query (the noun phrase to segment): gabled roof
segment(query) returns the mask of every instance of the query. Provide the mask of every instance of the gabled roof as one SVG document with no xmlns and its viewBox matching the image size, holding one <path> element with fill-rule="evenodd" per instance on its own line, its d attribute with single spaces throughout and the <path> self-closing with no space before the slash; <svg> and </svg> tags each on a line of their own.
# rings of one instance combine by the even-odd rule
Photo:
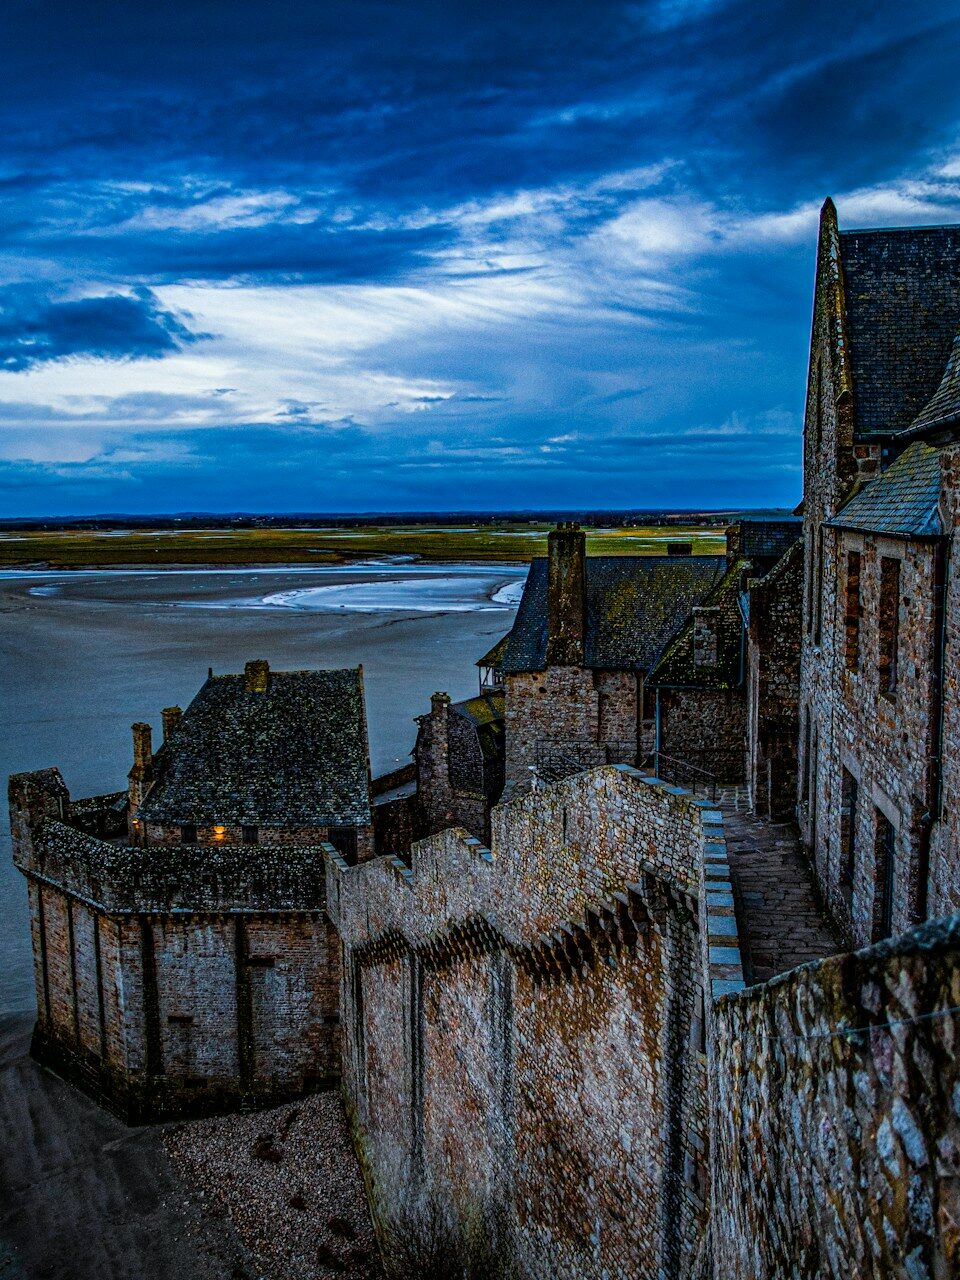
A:
<svg viewBox="0 0 960 1280">
<path fill-rule="evenodd" d="M 960 334 L 955 338 L 945 372 L 937 390 L 908 429 L 910 435 L 935 432 L 956 425 L 960 420 Z"/>
<path fill-rule="evenodd" d="M 943 527 L 939 512 L 941 473 L 939 450 L 917 440 L 879 477 L 858 493 L 845 505 L 831 523 L 833 527 L 905 537 L 926 538 L 942 535 Z"/>
<path fill-rule="evenodd" d="M 139 816 L 148 822 L 269 826 L 351 826 L 371 823 L 362 671 L 350 670 L 271 672 L 265 693 L 247 692 L 244 675 L 226 675 L 209 678 L 186 711 L 168 743 L 160 777 L 141 808 Z"/>
<path fill-rule="evenodd" d="M 505 697 L 503 693 L 489 693 L 476 696 L 464 701 L 451 704 L 449 709 L 450 713 L 459 715 L 468 720 L 477 727 L 488 724 L 497 720 L 503 720 L 505 712 Z"/>
<path fill-rule="evenodd" d="M 725 558 L 713 556 L 667 557 L 596 556 L 586 558 L 586 630 L 584 663 L 587 668 L 609 670 L 649 670 L 670 638 L 683 623 L 695 603 L 700 602 L 722 576 L 726 565 Z M 547 645 L 547 558 L 533 559 L 514 626 L 510 634 L 502 669 L 507 673 L 544 670 Z"/>
<path fill-rule="evenodd" d="M 852 374 L 855 431 L 858 437 L 891 434 L 908 428 L 936 390 L 960 325 L 960 226 L 840 231 L 839 236 L 845 295 L 845 324 Z"/>
<path fill-rule="evenodd" d="M 739 521 L 739 556 L 752 561 L 777 562 L 802 534 L 802 521 L 797 515 L 769 519 L 745 517 Z"/>
</svg>

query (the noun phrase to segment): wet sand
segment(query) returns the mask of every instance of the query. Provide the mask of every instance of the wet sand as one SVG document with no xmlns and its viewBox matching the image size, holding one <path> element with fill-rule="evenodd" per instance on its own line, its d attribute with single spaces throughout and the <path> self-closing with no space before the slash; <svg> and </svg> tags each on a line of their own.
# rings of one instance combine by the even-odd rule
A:
<svg viewBox="0 0 960 1280">
<path fill-rule="evenodd" d="M 253 1280 L 257 1274 L 230 1223 L 203 1207 L 175 1176 L 164 1148 L 162 1128 L 129 1128 L 26 1057 L 32 1017 L 0 1019 L 0 1278 L 14 1280 Z"/>
</svg>

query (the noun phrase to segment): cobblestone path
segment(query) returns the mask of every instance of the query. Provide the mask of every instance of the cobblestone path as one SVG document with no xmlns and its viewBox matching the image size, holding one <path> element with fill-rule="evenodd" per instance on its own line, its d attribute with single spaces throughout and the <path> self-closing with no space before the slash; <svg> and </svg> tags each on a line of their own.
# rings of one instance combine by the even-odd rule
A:
<svg viewBox="0 0 960 1280">
<path fill-rule="evenodd" d="M 723 811 L 730 869 L 741 932 L 740 939 L 745 979 L 748 985 L 762 982 L 799 965 L 845 949 L 819 905 L 811 874 L 792 825 L 770 823 L 737 809 L 732 799 L 723 798 L 719 806 Z"/>
</svg>

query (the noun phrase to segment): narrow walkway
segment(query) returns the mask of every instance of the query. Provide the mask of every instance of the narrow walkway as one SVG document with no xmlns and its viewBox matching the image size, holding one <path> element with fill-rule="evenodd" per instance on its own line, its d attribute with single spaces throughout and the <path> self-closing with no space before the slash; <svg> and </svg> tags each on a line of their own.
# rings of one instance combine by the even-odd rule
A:
<svg viewBox="0 0 960 1280">
<path fill-rule="evenodd" d="M 741 933 L 740 942 L 746 985 L 758 984 L 807 962 L 844 950 L 826 914 L 821 910 L 810 869 L 802 853 L 795 829 L 791 825 L 770 823 L 735 808 L 732 796 L 719 804 L 724 816 L 729 863 Z"/>
</svg>

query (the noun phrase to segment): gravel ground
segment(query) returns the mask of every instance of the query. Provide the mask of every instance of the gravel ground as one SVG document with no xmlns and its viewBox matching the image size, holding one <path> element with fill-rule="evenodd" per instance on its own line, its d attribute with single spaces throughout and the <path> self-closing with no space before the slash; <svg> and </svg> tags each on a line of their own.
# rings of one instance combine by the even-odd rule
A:
<svg viewBox="0 0 960 1280">
<path fill-rule="evenodd" d="M 358 1165 L 351 1146 L 341 1102 L 337 1093 L 328 1092 L 270 1111 L 186 1123 L 168 1131 L 164 1140 L 173 1166 L 198 1206 L 211 1213 L 225 1215 L 249 1254 L 260 1280 L 331 1280 L 348 1275 L 359 1280 L 382 1280 L 383 1274 Z"/>
</svg>

